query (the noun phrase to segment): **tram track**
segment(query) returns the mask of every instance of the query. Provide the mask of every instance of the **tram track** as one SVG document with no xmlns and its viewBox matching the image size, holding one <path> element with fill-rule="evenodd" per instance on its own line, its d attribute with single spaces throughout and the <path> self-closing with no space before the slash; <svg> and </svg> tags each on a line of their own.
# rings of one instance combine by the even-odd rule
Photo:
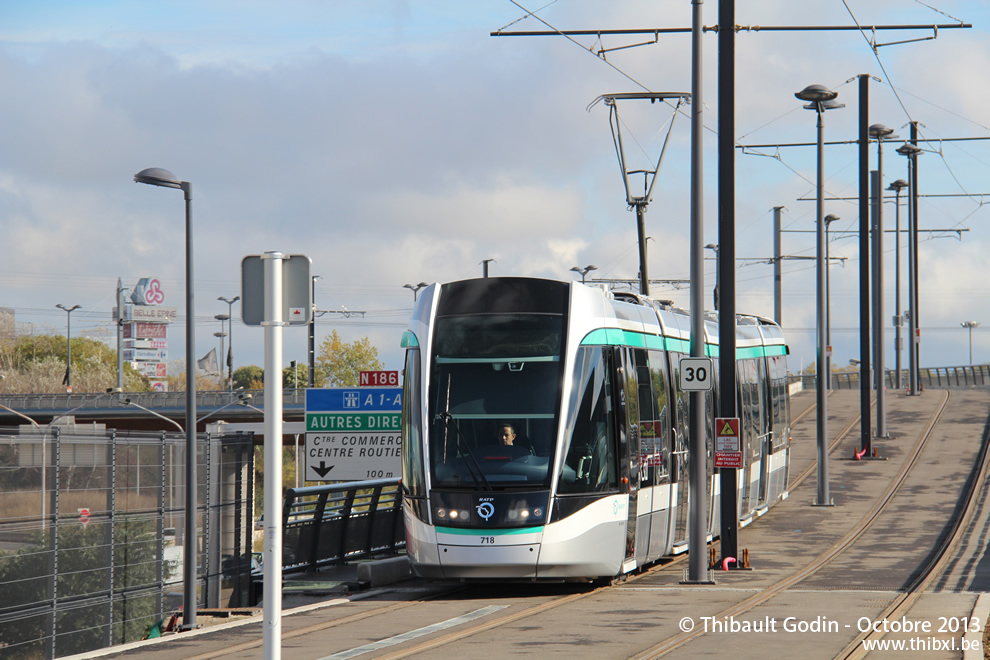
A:
<svg viewBox="0 0 990 660">
<path fill-rule="evenodd" d="M 409 639 L 395 644 L 390 654 L 388 648 L 379 648 L 373 656 L 357 647 L 325 657 L 373 657 L 393 660 L 437 653 L 437 649 L 457 649 L 476 642 L 486 633 L 515 625 L 574 605 L 611 589 L 600 587 L 567 594 L 534 594 L 543 601 L 533 604 L 525 603 L 531 596 L 523 594 L 502 613 L 495 608 L 485 616 L 457 625 L 456 629 L 444 632 L 432 632 L 416 642 Z M 924 424 L 921 432 L 902 461 L 902 465 L 882 494 L 849 532 L 799 570 L 745 599 L 713 615 L 714 620 L 740 616 L 769 601 L 824 568 L 862 537 L 884 512 L 919 460 L 950 399 L 949 392 Z M 432 608 L 431 603 L 464 592 L 463 603 L 473 608 L 482 607 L 487 602 L 506 602 L 504 593 L 491 599 L 478 586 L 460 585 L 453 589 L 375 608 L 292 630 L 283 630 L 283 641 L 299 639 L 330 629 L 344 630 L 349 624 L 361 623 L 374 625 L 377 618 L 381 618 L 380 634 L 361 636 L 365 639 L 385 639 L 391 626 L 385 623 L 395 611 L 415 612 L 417 605 Z M 906 613 L 928 587 L 951 556 L 958 539 L 957 531 L 966 527 L 974 506 L 971 500 L 962 510 L 937 554 L 905 593 L 901 594 L 882 611 L 881 617 L 896 618 Z M 657 658 L 683 648 L 705 633 L 701 628 L 688 633 L 680 633 L 644 650 L 629 655 L 638 658 Z M 207 660 L 220 657 L 245 657 L 245 652 L 260 646 L 261 639 L 230 646 L 220 651 L 194 656 L 194 660 Z M 629 583 L 660 573 L 684 561 L 684 555 L 627 577 Z M 969 483 L 981 484 L 989 471 L 986 436 L 980 452 L 980 471 Z M 862 640 L 868 635 L 860 634 L 836 658 L 861 658 Z M 829 444 L 830 454 L 859 422 L 858 417 L 845 425 Z M 811 474 L 815 467 L 814 461 L 789 484 L 792 489 Z M 467 608 L 448 608 L 445 615 L 466 616 Z M 797 422 L 812 411 L 813 407 L 796 417 Z"/>
<path fill-rule="evenodd" d="M 943 400 L 929 419 L 900 469 L 882 494 L 868 511 L 849 532 L 799 570 L 773 584 L 759 592 L 713 615 L 711 620 L 720 620 L 740 616 L 767 602 L 825 567 L 862 536 L 881 515 L 909 474 L 936 426 L 950 399 L 950 392 L 946 390 Z M 913 588 L 894 601 L 888 608 L 894 615 L 907 610 L 937 573 L 936 564 L 948 556 L 947 552 L 962 525 L 965 515 L 960 515 L 954 524 L 954 528 L 937 560 L 925 568 Z M 703 628 L 696 628 L 688 632 L 682 632 L 661 642 L 637 655 L 641 660 L 659 658 L 683 647 L 706 632 Z M 838 657 L 859 657 L 857 649 L 862 649 L 861 640 L 867 636 L 860 633 Z M 846 428 L 845 434 L 855 425 L 855 421 Z M 833 447 L 845 433 L 840 433 Z M 984 458 L 986 453 L 986 441 L 983 447 Z M 813 464 L 805 471 L 810 474 Z M 969 490 L 971 501 L 974 488 Z M 967 505 L 966 512 L 970 511 L 972 505 Z M 985 457 L 983 470 L 987 470 Z"/>
<path fill-rule="evenodd" d="M 588 598 L 609 587 L 601 587 L 565 596 L 501 615 L 486 618 L 473 625 L 462 627 L 455 631 L 442 636 L 429 639 L 413 646 L 405 647 L 387 655 L 376 656 L 381 660 L 400 660 L 418 655 L 499 627 L 510 625 L 518 621 L 528 619 L 538 614 Z M 624 581 L 632 582 L 659 571 L 665 570 L 686 560 L 687 555 L 680 555 L 672 560 L 654 565 L 639 573 L 626 576 Z M 861 418 L 857 417 L 843 427 L 829 445 L 828 450 L 830 454 L 859 422 Z M 791 484 L 792 488 L 809 476 L 816 466 L 813 461 L 809 466 L 800 473 Z M 794 419 L 796 424 L 817 409 L 813 404 Z"/>
</svg>

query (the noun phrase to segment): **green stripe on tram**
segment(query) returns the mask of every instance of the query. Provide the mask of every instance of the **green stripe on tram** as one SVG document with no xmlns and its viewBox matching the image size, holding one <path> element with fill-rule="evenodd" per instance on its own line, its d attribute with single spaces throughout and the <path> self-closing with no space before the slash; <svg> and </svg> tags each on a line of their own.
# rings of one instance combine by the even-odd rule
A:
<svg viewBox="0 0 990 660">
<path fill-rule="evenodd" d="M 690 353 L 690 342 L 679 338 L 664 337 L 615 328 L 600 328 L 592 331 L 582 339 L 581 345 L 596 345 L 629 346 L 638 348 L 657 349 L 662 349 L 673 352 Z M 736 353 L 737 359 L 746 359 L 787 355 L 786 345 L 772 345 L 737 348 Z M 706 344 L 706 355 L 713 358 L 719 357 L 719 346 L 712 344 Z"/>
<path fill-rule="evenodd" d="M 474 529 L 442 527 L 438 526 L 435 532 L 444 534 L 470 536 L 503 536 L 538 533 L 542 533 L 544 529 L 543 526 L 512 529 L 484 529 L 472 528 Z"/>
</svg>

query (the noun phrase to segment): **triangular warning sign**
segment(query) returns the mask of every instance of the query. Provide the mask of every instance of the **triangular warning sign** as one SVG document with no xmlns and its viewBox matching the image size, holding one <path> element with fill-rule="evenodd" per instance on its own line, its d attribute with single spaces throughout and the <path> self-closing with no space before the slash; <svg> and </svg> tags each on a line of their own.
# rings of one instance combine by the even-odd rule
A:
<svg viewBox="0 0 990 660">
<path fill-rule="evenodd" d="M 729 420 L 725 420 L 725 422 L 722 428 L 717 435 L 724 436 L 736 436 L 736 432 Z"/>
</svg>

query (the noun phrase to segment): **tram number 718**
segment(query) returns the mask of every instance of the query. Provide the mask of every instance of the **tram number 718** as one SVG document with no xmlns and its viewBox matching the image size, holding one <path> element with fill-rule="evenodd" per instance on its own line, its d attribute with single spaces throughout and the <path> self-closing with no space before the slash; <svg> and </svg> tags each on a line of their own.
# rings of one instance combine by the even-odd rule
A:
<svg viewBox="0 0 990 660">
<path fill-rule="evenodd" d="M 491 545 L 495 544 L 495 536 L 483 536 L 479 538 L 482 545 Z"/>
<path fill-rule="evenodd" d="M 680 375 L 679 381 L 681 390 L 686 391 L 706 391 L 712 389 L 713 385 L 712 370 L 712 360 L 708 357 L 684 357 L 679 361 Z"/>
</svg>

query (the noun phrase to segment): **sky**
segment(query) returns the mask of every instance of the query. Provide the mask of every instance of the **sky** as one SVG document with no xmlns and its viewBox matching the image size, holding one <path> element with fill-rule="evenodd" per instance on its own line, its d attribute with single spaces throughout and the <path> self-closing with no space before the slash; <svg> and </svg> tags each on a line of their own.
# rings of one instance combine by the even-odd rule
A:
<svg viewBox="0 0 990 660">
<path fill-rule="evenodd" d="M 172 0 L 163 4 L 119 0 L 4 0 L 0 7 L 0 225 L 4 235 L 0 274 L 0 307 L 12 308 L 23 331 L 65 335 L 67 315 L 54 305 L 81 305 L 72 315 L 72 334 L 110 338 L 117 278 L 131 288 L 143 277 L 159 278 L 167 301 L 181 314 L 168 335 L 171 367 L 177 373 L 184 357 L 185 279 L 184 207 L 181 192 L 133 183 L 135 172 L 161 167 L 192 183 L 196 355 L 219 349 L 221 298 L 241 295 L 241 259 L 271 251 L 310 256 L 315 283 L 317 343 L 335 329 L 346 342 L 368 337 L 388 369 L 402 369 L 400 339 L 411 313 L 414 293 L 403 285 L 480 277 L 485 259 L 491 275 L 576 279 L 571 267 L 598 266 L 588 278 L 635 279 L 638 271 L 636 216 L 627 205 L 606 105 L 591 103 L 603 93 L 691 91 L 691 34 L 584 37 L 491 37 L 492 31 L 691 27 L 690 0 L 431 1 L 373 0 Z M 858 74 L 871 74 L 869 123 L 883 123 L 906 139 L 915 120 L 926 152 L 919 158 L 919 228 L 919 242 L 921 366 L 969 364 L 969 320 L 983 324 L 972 332 L 974 362 L 990 361 L 990 320 L 987 316 L 990 236 L 983 194 L 990 194 L 990 70 L 989 5 L 983 1 L 905 0 L 746 0 L 735 11 L 741 26 L 815 26 L 973 24 L 969 29 L 881 31 L 739 31 L 736 40 L 736 144 L 736 159 L 737 311 L 773 317 L 773 207 L 782 207 L 784 255 L 815 255 L 816 117 L 793 95 L 813 82 L 834 89 L 845 108 L 825 112 L 824 149 L 825 211 L 841 218 L 830 226 L 830 310 L 835 367 L 859 357 L 858 166 Z M 690 108 L 623 100 L 618 104 L 628 168 L 652 169 L 669 133 L 669 142 L 646 217 L 651 279 L 689 278 Z M 783 263 L 783 326 L 792 348 L 792 371 L 815 361 L 815 262 L 789 259 Z M 704 243 L 717 243 L 717 35 L 706 31 L 702 42 Z M 264 364 L 262 328 L 243 325 L 236 302 L 232 336 L 235 367 Z M 892 368 L 895 262 L 893 232 L 885 243 L 886 364 Z M 307 360 L 307 331 L 292 327 L 284 331 L 284 363 Z M 906 159 L 894 152 L 904 139 L 885 145 L 883 186 L 908 175 Z M 689 306 L 689 288 L 653 285 L 653 296 Z M 715 278 L 714 252 L 706 249 L 706 307 Z M 906 237 L 901 244 L 902 308 L 907 302 Z M 705 26 L 717 24 L 718 2 L 702 4 Z M 884 227 L 894 227 L 895 203 L 887 200 Z M 877 145 L 871 145 L 871 170 L 877 167 Z"/>
</svg>

